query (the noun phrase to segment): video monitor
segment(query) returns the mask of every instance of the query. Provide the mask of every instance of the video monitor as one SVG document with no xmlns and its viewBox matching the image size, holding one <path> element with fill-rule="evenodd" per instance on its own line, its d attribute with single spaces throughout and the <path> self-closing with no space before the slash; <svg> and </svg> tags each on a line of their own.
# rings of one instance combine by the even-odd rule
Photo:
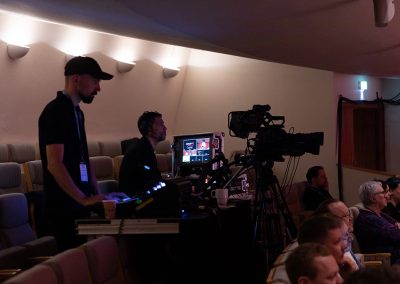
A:
<svg viewBox="0 0 400 284">
<path fill-rule="evenodd" d="M 173 172 L 174 174 L 182 177 L 199 175 L 202 171 L 203 165 L 213 160 L 216 154 L 223 151 L 224 136 L 223 132 L 209 132 L 211 133 L 194 134 L 174 136 L 173 149 Z M 213 168 L 218 165 L 212 165 Z"/>
<path fill-rule="evenodd" d="M 197 165 L 205 163 L 212 159 L 212 144 L 213 134 L 199 134 L 197 135 L 192 135 L 182 136 L 176 137 L 177 139 L 175 146 L 176 154 L 176 163 L 179 165 Z"/>
</svg>

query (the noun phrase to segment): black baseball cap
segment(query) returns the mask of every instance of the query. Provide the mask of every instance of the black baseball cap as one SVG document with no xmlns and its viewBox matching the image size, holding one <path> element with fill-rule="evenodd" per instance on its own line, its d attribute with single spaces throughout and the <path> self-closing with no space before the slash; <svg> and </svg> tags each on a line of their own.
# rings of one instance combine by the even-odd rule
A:
<svg viewBox="0 0 400 284">
<path fill-rule="evenodd" d="M 64 73 L 65 76 L 75 75 L 88 74 L 93 76 L 94 78 L 102 80 L 109 80 L 113 78 L 113 75 L 107 73 L 102 71 L 99 65 L 96 60 L 90 57 L 88 57 L 79 56 L 71 59 L 66 63 Z"/>
</svg>

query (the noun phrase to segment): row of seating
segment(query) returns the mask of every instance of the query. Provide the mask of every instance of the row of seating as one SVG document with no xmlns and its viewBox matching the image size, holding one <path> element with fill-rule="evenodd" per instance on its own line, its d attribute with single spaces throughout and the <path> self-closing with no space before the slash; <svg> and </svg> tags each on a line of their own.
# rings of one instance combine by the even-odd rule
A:
<svg viewBox="0 0 400 284">
<path fill-rule="evenodd" d="M 4 284 L 34 284 L 38 283 L 45 284 L 85 284 L 90 283 L 94 284 L 113 283 L 117 283 L 122 284 L 127 283 L 121 259 L 117 242 L 112 236 L 103 236 L 97 239 L 94 239 L 84 244 L 80 247 L 67 250 L 56 255 L 28 269 L 21 272 L 4 282 Z"/>
<path fill-rule="evenodd" d="M 0 144 L 0 163 L 9 162 L 14 162 L 22 164 L 28 161 L 36 160 L 40 159 L 40 154 L 39 150 L 38 143 L 13 143 L 9 144 Z M 114 141 L 89 141 L 88 144 L 89 156 L 107 156 L 114 157 L 122 154 L 121 145 L 120 141 L 116 140 Z"/>
<path fill-rule="evenodd" d="M 40 155 L 38 143 L 12 143 L 10 144 L 0 144 L 0 163 L 9 162 L 14 162 L 22 164 L 28 161 L 36 160 L 40 160 Z M 105 140 L 103 141 L 88 141 L 88 151 L 90 157 L 97 156 L 106 156 L 115 157 L 123 154 L 120 140 Z M 171 152 L 171 143 L 167 140 L 160 142 L 156 147 L 155 152 L 158 154 L 166 154 Z"/>
</svg>

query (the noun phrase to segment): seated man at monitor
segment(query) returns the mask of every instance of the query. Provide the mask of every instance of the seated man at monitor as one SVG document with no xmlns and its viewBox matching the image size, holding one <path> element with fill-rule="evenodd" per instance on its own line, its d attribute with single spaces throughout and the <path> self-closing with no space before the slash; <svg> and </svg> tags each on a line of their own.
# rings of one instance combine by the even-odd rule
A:
<svg viewBox="0 0 400 284">
<path fill-rule="evenodd" d="M 138 118 L 138 129 L 143 136 L 128 148 L 121 163 L 119 175 L 119 186 L 120 190 L 130 196 L 143 192 L 149 183 L 162 180 L 161 173 L 157 165 L 157 160 L 154 151 L 158 142 L 165 140 L 167 129 L 160 113 L 146 111 Z"/>
<path fill-rule="evenodd" d="M 177 186 L 171 182 L 164 181 L 159 170 L 155 153 L 154 153 L 156 145 L 161 141 L 165 140 L 166 134 L 166 127 L 160 113 L 146 111 L 138 118 L 138 127 L 142 137 L 134 143 L 130 145 L 121 163 L 119 178 L 119 190 L 131 197 L 139 197 L 144 203 L 140 206 L 136 207 L 136 215 L 148 217 L 159 217 L 166 216 L 170 217 L 179 215 L 179 192 Z"/>
</svg>

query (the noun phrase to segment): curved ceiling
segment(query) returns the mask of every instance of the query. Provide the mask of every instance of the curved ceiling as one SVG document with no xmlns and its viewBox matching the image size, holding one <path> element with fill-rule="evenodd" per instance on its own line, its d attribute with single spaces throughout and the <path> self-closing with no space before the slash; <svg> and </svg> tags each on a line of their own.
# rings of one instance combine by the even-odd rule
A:
<svg viewBox="0 0 400 284">
<path fill-rule="evenodd" d="M 296 0 L 279 1 L 275 0 L 257 0 L 253 1 L 233 0 L 152 0 L 140 1 L 118 0 L 110 1 L 88 0 L 1 0 L 0 9 L 28 14 L 58 22 L 88 27 L 96 30 L 148 40 L 225 53 L 268 61 L 315 68 L 343 73 L 368 75 L 380 77 L 400 77 L 400 68 L 397 64 L 400 60 L 400 15 L 395 15 L 392 21 L 385 27 L 376 27 L 374 21 L 374 11 L 373 0 L 326 0 L 322 1 Z"/>
</svg>

